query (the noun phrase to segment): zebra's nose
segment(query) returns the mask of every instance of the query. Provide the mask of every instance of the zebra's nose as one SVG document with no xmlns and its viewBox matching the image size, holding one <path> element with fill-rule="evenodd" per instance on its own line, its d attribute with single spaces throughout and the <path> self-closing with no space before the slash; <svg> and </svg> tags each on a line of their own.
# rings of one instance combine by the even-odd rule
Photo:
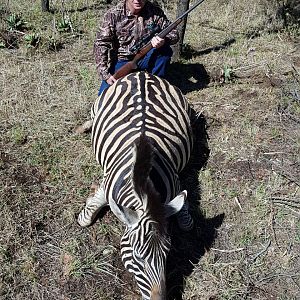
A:
<svg viewBox="0 0 300 300">
<path fill-rule="evenodd" d="M 150 300 L 165 300 L 165 295 L 164 297 L 163 292 L 162 294 L 158 285 L 154 285 L 151 291 L 151 293 Z"/>
</svg>

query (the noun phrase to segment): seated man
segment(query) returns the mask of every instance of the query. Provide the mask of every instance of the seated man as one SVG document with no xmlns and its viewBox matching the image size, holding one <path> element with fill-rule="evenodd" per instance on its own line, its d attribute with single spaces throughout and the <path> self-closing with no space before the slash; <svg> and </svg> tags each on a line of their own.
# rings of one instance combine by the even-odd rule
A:
<svg viewBox="0 0 300 300">
<path fill-rule="evenodd" d="M 169 26 L 170 22 L 160 7 L 146 0 L 122 0 L 105 14 L 99 28 L 94 45 L 94 52 L 98 73 L 102 82 L 98 95 L 116 81 L 113 75 L 117 70 L 133 58 L 137 51 L 136 47 L 142 39 L 149 38 L 153 47 L 138 63 L 138 70 L 144 70 L 161 77 L 165 77 L 166 68 L 169 64 L 173 53 L 170 45 L 175 44 L 178 40 L 178 34 L 176 29 L 173 30 L 163 39 L 154 34 Z"/>
</svg>

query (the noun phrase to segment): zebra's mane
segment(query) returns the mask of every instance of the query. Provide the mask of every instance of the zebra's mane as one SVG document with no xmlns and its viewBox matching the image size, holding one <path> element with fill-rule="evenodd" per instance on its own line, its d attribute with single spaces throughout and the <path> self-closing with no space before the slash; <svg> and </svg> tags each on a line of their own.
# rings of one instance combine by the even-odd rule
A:
<svg viewBox="0 0 300 300">
<path fill-rule="evenodd" d="M 133 154 L 135 157 L 134 161 L 133 178 L 134 186 L 137 193 L 140 194 L 145 191 L 145 187 L 150 174 L 152 168 L 153 152 L 154 151 L 153 146 L 150 141 L 143 133 L 136 142 L 135 149 Z"/>
<path fill-rule="evenodd" d="M 160 194 L 156 190 L 152 181 L 150 178 L 150 174 L 153 164 L 154 148 L 149 138 L 142 134 L 139 139 L 136 143 L 135 152 L 135 160 L 133 172 L 133 183 L 136 193 L 139 195 L 140 199 L 143 199 L 146 193 L 148 199 L 146 208 L 148 212 L 151 216 L 154 221 L 158 224 L 159 231 L 161 231 L 165 224 L 165 213 Z"/>
</svg>

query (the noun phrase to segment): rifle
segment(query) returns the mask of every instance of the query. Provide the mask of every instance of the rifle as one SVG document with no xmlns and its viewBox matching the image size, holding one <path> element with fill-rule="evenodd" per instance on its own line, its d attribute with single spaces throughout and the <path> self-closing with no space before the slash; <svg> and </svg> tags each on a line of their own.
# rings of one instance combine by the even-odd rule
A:
<svg viewBox="0 0 300 300">
<path fill-rule="evenodd" d="M 128 62 L 115 72 L 113 76 L 116 79 L 122 78 L 134 70 L 137 69 L 137 65 L 138 61 L 146 55 L 152 48 L 152 45 L 150 40 L 148 43 L 139 49 L 138 49 L 137 53 L 132 60 Z M 168 34 L 179 25 L 187 14 L 188 14 L 204 1 L 205 0 L 201 0 L 198 2 L 189 9 L 187 10 L 172 23 L 160 32 L 158 35 L 161 38 L 165 38 L 167 34 Z"/>
</svg>

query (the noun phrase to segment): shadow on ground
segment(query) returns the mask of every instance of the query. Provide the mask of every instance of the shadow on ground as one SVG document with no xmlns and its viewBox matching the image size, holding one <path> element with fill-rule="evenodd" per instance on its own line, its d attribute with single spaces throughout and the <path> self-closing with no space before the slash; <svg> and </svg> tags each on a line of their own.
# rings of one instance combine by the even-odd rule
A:
<svg viewBox="0 0 300 300">
<path fill-rule="evenodd" d="M 203 65 L 198 63 L 190 64 L 186 64 L 179 62 L 175 62 L 170 65 L 168 70 L 168 74 L 166 78 L 170 83 L 178 87 L 182 92 L 184 94 L 205 88 L 210 82 L 210 77 L 207 71 Z M 185 59 L 190 59 L 197 56 L 208 54 L 215 51 L 219 51 L 228 47 L 237 41 L 233 38 L 231 38 L 218 45 L 204 49 L 198 50 L 193 49 L 190 45 L 185 45 L 182 56 Z"/>
<path fill-rule="evenodd" d="M 182 57 L 188 60 L 194 57 L 208 54 L 212 52 L 220 51 L 229 47 L 236 42 L 236 39 L 234 38 L 230 38 L 224 41 L 224 42 L 214 46 L 199 50 L 194 49 L 189 45 L 184 45 L 183 54 L 182 52 Z"/>
<path fill-rule="evenodd" d="M 203 115 L 198 115 L 194 112 L 195 115 L 193 123 L 194 141 L 194 149 L 189 163 L 185 169 L 181 172 L 180 177 L 182 188 L 187 190 L 190 209 L 194 222 L 194 228 L 189 232 L 184 232 L 180 230 L 176 222 L 172 220 L 171 224 L 172 247 L 168 257 L 167 266 L 167 288 L 168 300 L 181 300 L 185 285 L 185 279 L 193 272 L 194 266 L 211 246 L 216 237 L 217 233 L 216 229 L 220 227 L 224 218 L 224 214 L 218 215 L 212 218 L 206 219 L 201 212 L 199 208 L 200 203 L 200 192 L 198 177 L 198 172 L 206 165 L 209 155 L 209 150 L 207 141 L 208 137 L 206 130 L 206 121 Z"/>
<path fill-rule="evenodd" d="M 181 90 L 183 94 L 186 94 L 193 91 L 205 88 L 210 82 L 210 78 L 206 70 L 202 64 L 184 64 L 176 62 L 170 65 L 168 74 L 166 78 L 170 83 L 176 86 Z"/>
</svg>

